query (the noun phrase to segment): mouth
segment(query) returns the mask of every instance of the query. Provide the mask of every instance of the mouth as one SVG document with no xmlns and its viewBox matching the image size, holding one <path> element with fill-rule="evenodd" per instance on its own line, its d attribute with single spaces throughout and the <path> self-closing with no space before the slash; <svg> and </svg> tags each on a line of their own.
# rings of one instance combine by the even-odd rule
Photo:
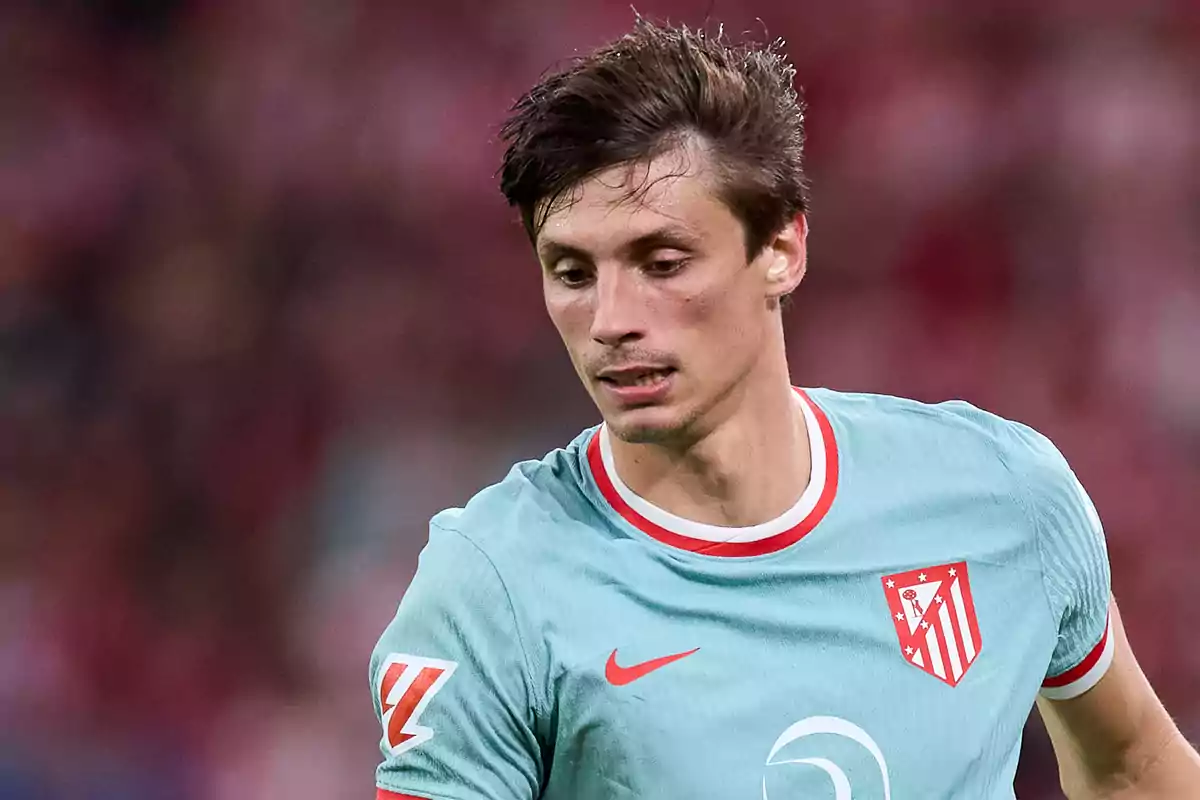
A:
<svg viewBox="0 0 1200 800">
<path fill-rule="evenodd" d="M 615 370 L 605 370 L 596 377 L 601 383 L 618 388 L 635 387 L 649 387 L 660 383 L 675 372 L 675 368 L 669 367 L 638 367 Z"/>
</svg>

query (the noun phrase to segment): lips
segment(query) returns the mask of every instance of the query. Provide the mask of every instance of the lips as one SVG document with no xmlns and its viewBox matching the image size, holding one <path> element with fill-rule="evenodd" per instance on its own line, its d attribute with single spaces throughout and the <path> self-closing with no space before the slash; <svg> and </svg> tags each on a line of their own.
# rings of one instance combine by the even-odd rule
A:
<svg viewBox="0 0 1200 800">
<path fill-rule="evenodd" d="M 619 387 L 650 386 L 660 381 L 674 372 L 674 368 L 666 367 L 641 367 L 617 370 L 605 370 L 597 376 L 600 381 Z"/>
<path fill-rule="evenodd" d="M 603 370 L 597 376 L 599 391 L 619 408 L 628 409 L 659 405 L 669 400 L 674 382 L 675 368 L 652 365 L 639 365 L 635 366 Z"/>
</svg>

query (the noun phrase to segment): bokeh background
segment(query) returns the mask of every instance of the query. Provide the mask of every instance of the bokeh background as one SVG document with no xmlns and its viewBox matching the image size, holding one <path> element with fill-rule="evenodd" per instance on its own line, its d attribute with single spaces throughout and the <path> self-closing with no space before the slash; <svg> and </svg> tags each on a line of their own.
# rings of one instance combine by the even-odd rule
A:
<svg viewBox="0 0 1200 800">
<path fill-rule="evenodd" d="M 378 738 L 366 678 L 367 655 L 409 581 L 430 515 L 502 476 L 512 460 L 539 456 L 597 419 L 541 309 L 539 273 L 518 225 L 495 188 L 499 125 L 509 104 L 548 67 L 627 30 L 634 16 L 627 2 L 306 0 L 7 0 L 0 7 L 0 798 L 240 800 L 372 797 Z M 956 396 L 1033 425 L 1055 439 L 1093 495 L 1107 526 L 1117 593 L 1140 660 L 1186 733 L 1200 738 L 1200 148 L 1200 3 L 1137 0 L 702 2 L 644 0 L 642 14 L 785 40 L 810 102 L 808 163 L 814 190 L 810 273 L 787 316 L 794 382 L 939 400 Z M 1029 729 L 1017 790 L 1027 800 L 1058 796 L 1052 755 L 1036 721 Z"/>
</svg>

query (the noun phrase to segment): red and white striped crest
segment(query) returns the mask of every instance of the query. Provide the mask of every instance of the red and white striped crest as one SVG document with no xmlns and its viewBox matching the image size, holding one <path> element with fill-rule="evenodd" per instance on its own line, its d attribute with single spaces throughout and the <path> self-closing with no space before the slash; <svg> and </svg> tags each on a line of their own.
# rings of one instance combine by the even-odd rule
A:
<svg viewBox="0 0 1200 800">
<path fill-rule="evenodd" d="M 883 576 L 882 583 L 905 660 L 953 687 L 958 684 L 980 652 L 981 639 L 965 561 Z"/>
</svg>

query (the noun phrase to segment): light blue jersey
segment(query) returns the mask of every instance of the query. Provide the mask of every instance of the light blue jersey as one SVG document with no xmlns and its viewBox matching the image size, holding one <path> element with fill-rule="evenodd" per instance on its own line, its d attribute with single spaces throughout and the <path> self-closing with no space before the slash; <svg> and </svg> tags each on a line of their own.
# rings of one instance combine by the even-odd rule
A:
<svg viewBox="0 0 1200 800">
<path fill-rule="evenodd" d="M 906 400 L 812 389 L 797 394 L 807 420 L 813 455 L 812 482 L 793 509 L 770 523 L 749 528 L 713 527 L 678 518 L 634 495 L 614 472 L 605 427 L 587 430 L 566 448 L 516 466 L 502 482 L 434 518 L 417 574 L 371 658 L 371 681 L 384 758 L 376 776 L 380 798 L 415 797 L 437 800 L 618 800 L 622 798 L 718 798 L 722 800 L 1011 799 L 1022 728 L 1037 694 L 1066 699 L 1094 686 L 1111 661 L 1109 573 L 1100 521 L 1076 478 L 1054 446 L 1037 432 L 958 402 L 932 406 Z"/>
</svg>

